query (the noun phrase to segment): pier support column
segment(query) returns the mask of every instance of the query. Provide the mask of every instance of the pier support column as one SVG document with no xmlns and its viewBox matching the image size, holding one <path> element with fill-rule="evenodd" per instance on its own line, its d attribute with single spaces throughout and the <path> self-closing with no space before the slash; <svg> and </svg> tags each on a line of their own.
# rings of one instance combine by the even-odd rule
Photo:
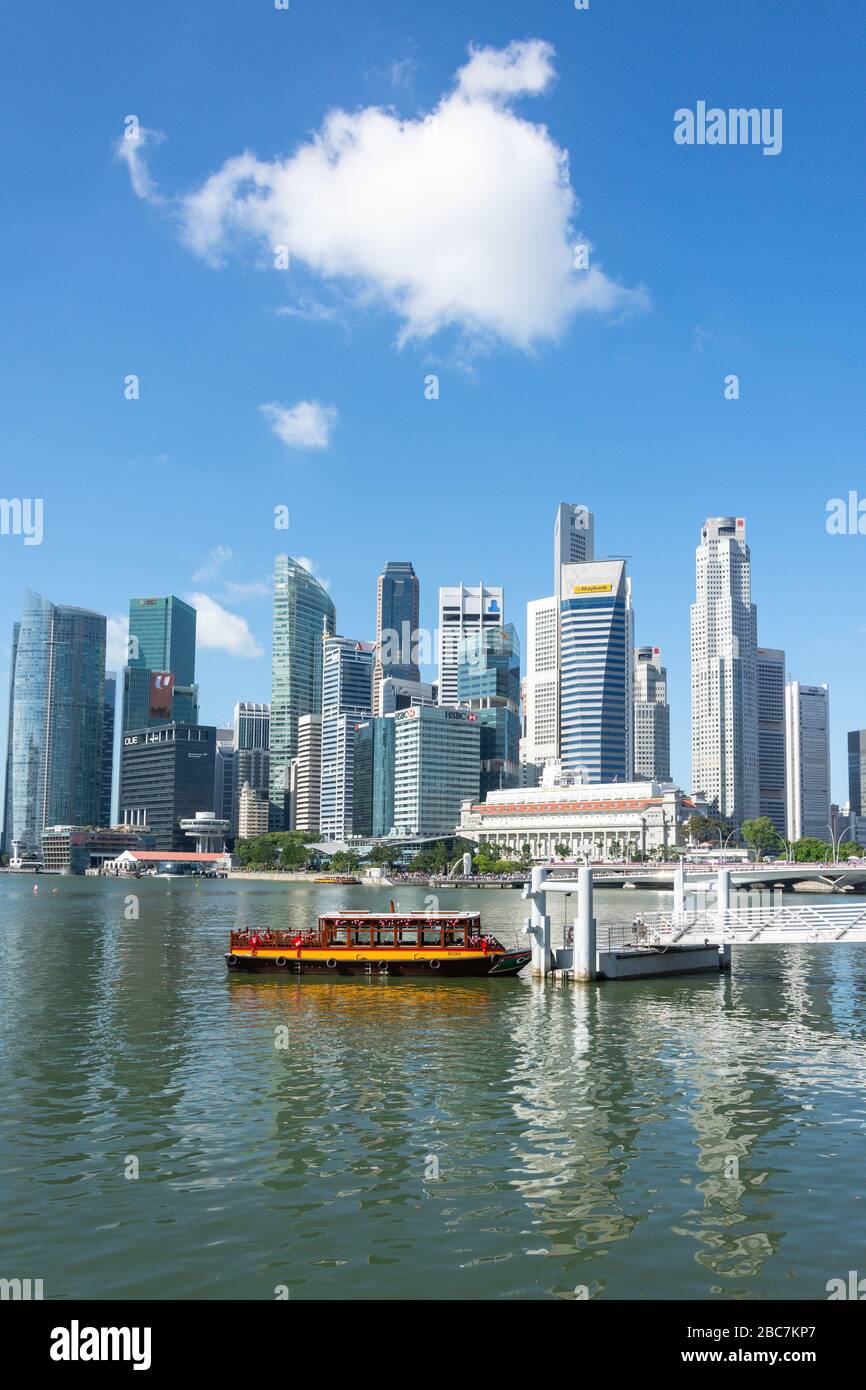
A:
<svg viewBox="0 0 866 1390">
<path fill-rule="evenodd" d="M 685 867 L 680 863 L 675 869 L 673 883 L 674 902 L 673 907 L 673 918 L 674 924 L 682 924 L 685 916 Z"/>
<path fill-rule="evenodd" d="M 729 911 L 731 903 L 731 870 L 723 868 L 718 871 L 717 880 L 717 912 L 720 929 L 724 926 L 725 914 Z"/>
<path fill-rule="evenodd" d="M 542 867 L 534 867 L 531 872 L 530 896 L 531 908 L 532 950 L 532 976 L 544 978 L 551 972 L 552 966 L 551 933 L 551 921 L 546 912 L 546 894 L 544 886 L 548 870 Z"/>
<path fill-rule="evenodd" d="M 577 980 L 594 980 L 597 976 L 596 925 L 593 904 L 593 870 L 585 867 L 578 870 L 578 914 L 574 922 L 573 941 L 573 978 Z"/>
</svg>

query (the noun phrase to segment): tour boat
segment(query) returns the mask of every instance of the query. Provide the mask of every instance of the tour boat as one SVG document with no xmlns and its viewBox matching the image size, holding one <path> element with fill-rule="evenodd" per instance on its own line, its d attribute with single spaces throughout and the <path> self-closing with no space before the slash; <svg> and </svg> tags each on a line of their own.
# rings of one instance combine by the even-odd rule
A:
<svg viewBox="0 0 866 1390">
<path fill-rule="evenodd" d="M 315 929 L 306 931 L 232 930 L 226 960 L 229 971 L 318 977 L 386 975 L 436 978 L 514 976 L 531 960 L 530 949 L 507 949 L 494 937 L 482 934 L 480 912 L 395 912 L 383 913 L 348 911 L 320 915 Z"/>
</svg>

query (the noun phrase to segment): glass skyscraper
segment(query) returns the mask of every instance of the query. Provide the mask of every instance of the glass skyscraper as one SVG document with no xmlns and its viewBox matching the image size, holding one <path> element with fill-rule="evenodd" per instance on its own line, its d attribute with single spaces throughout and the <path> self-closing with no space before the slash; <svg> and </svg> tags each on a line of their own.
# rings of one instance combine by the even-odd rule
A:
<svg viewBox="0 0 866 1390">
<path fill-rule="evenodd" d="M 560 754 L 563 769 L 582 772 L 589 783 L 629 782 L 633 775 L 633 619 L 630 582 L 624 561 L 613 560 L 563 566 L 560 607 L 561 682 L 560 687 Z"/>
<path fill-rule="evenodd" d="M 111 826 L 111 810 L 114 755 L 114 739 L 117 678 L 116 673 L 107 671 L 105 675 L 100 802 L 99 825 L 104 828 Z"/>
<path fill-rule="evenodd" d="M 175 596 L 130 599 L 128 659 L 124 672 L 122 723 L 124 732 L 171 723 L 198 724 L 198 690 L 195 681 L 196 610 Z"/>
<path fill-rule="evenodd" d="M 342 840 L 352 829 L 353 768 L 354 762 L 353 747 L 356 724 L 371 715 L 374 648 L 370 644 L 336 636 L 323 638 L 320 830 L 323 839 Z"/>
<path fill-rule="evenodd" d="M 381 681 L 390 676 L 406 680 L 420 681 L 420 673 L 417 661 L 413 660 L 420 619 L 420 588 L 418 579 L 410 562 L 389 561 L 378 579 L 377 597 L 376 658 L 374 670 L 374 714 L 382 713 L 380 698 Z"/>
<path fill-rule="evenodd" d="M 325 589 L 303 565 L 289 555 L 276 557 L 274 576 L 272 691 L 270 718 L 270 783 L 271 829 L 283 829 L 285 824 L 286 796 L 290 789 L 290 765 L 298 750 L 298 721 L 305 714 L 322 714 L 322 637 L 335 633 L 336 609 Z"/>
<path fill-rule="evenodd" d="M 28 590 L 14 654 L 10 779 L 11 818 L 7 833 L 8 845 L 17 840 L 24 850 L 39 851 L 43 828 L 55 824 L 93 826 L 98 824 L 100 808 L 106 632 L 106 617 L 86 610 L 55 604 Z"/>
<path fill-rule="evenodd" d="M 480 799 L 485 800 L 488 791 L 516 787 L 519 781 L 520 645 L 514 626 L 509 624 L 499 628 L 486 628 L 468 633 L 462 638 L 458 648 L 457 694 L 459 705 L 467 706 L 477 713 L 480 730 Z"/>
</svg>

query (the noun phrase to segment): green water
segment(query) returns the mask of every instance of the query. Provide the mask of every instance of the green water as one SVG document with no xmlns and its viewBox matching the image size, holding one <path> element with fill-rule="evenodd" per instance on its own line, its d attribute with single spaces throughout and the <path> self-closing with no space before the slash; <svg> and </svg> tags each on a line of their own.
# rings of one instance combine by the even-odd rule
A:
<svg viewBox="0 0 866 1390">
<path fill-rule="evenodd" d="M 43 1278 L 45 1297 L 273 1299 L 281 1286 L 294 1298 L 616 1298 L 824 1298 L 827 1279 L 866 1272 L 866 1047 L 866 947 L 757 947 L 735 950 L 733 976 L 559 988 L 526 980 L 418 981 L 392 979 L 299 981 L 227 977 L 222 956 L 230 926 L 302 924 L 341 904 L 386 907 L 387 892 L 301 885 L 40 879 L 0 876 L 0 1077 L 0 1276 Z M 513 943 L 526 909 L 517 892 L 451 890 L 441 904 L 481 909 L 486 929 Z M 599 920 L 620 920 L 671 901 L 663 895 L 613 891 L 596 895 Z M 399 906 L 422 907 L 429 889 L 400 889 Z M 126 919 L 128 893 L 139 896 L 139 920 Z"/>
</svg>

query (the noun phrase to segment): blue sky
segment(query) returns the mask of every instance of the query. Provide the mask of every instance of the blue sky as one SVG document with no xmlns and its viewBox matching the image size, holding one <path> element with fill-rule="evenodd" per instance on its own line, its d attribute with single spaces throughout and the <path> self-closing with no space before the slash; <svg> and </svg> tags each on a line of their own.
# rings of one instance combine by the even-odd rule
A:
<svg viewBox="0 0 866 1390">
<path fill-rule="evenodd" d="M 588 504 L 595 513 L 598 552 L 631 557 L 638 641 L 661 646 L 670 672 L 674 776 L 689 786 L 689 614 L 699 527 L 707 514 L 747 517 L 761 645 L 785 647 L 792 677 L 831 684 L 835 799 L 846 799 L 845 730 L 865 725 L 863 584 L 866 537 L 827 535 L 827 499 L 866 492 L 864 465 L 862 226 L 863 19 L 855 7 L 715 5 L 596 0 L 582 13 L 569 0 L 424 6 L 293 0 L 287 13 L 262 0 L 182 4 L 21 7 L 6 23 L 4 185 L 11 214 L 1 223 L 3 495 L 44 498 L 44 543 L 0 536 L 0 633 L 8 634 L 25 587 L 122 618 L 131 595 L 205 593 L 213 604 L 198 668 L 204 720 L 222 722 L 236 699 L 270 697 L 270 569 L 279 550 L 306 557 L 330 585 L 341 633 L 373 637 L 376 576 L 386 559 L 412 559 L 421 581 L 423 625 L 435 627 L 438 585 L 461 580 L 505 585 L 507 617 L 525 631 L 525 601 L 550 592 L 553 517 L 560 499 Z M 673 112 L 697 104 L 783 108 L 783 152 L 767 158 L 757 146 L 676 146 Z M 605 277 L 584 293 L 556 279 L 556 216 L 569 192 L 546 179 L 544 157 L 564 151 L 577 210 L 568 217 Z M 327 448 L 287 447 L 263 405 L 290 409 L 302 401 L 334 407 Z M 225 195 L 220 226 L 200 235 L 205 182 L 242 154 L 268 206 L 260 236 L 247 180 Z M 503 98 L 492 59 L 467 53 L 535 39 L 553 48 L 521 49 L 528 91 Z M 296 158 L 335 108 L 347 113 L 343 138 L 360 146 L 354 177 L 345 145 L 312 168 Z M 472 217 L 473 256 L 456 303 L 443 303 L 443 279 Z M 131 113 L 151 135 L 133 150 L 139 197 L 115 148 Z M 414 122 L 439 110 L 434 196 Z M 529 159 L 483 167 L 487 128 L 493 152 L 500 134 L 523 142 Z M 267 243 L 282 214 L 293 239 L 288 270 L 275 270 Z M 377 213 L 366 227 L 341 210 L 360 182 Z M 360 137 L 374 108 L 391 111 L 369 149 Z M 307 197 L 332 220 L 298 225 Z M 724 400 L 726 374 L 739 374 L 740 400 Z M 140 399 L 124 399 L 124 377 L 140 376 Z M 290 508 L 290 531 L 273 529 L 277 505 Z M 440 376 L 439 400 L 424 399 L 427 374 Z"/>
</svg>

